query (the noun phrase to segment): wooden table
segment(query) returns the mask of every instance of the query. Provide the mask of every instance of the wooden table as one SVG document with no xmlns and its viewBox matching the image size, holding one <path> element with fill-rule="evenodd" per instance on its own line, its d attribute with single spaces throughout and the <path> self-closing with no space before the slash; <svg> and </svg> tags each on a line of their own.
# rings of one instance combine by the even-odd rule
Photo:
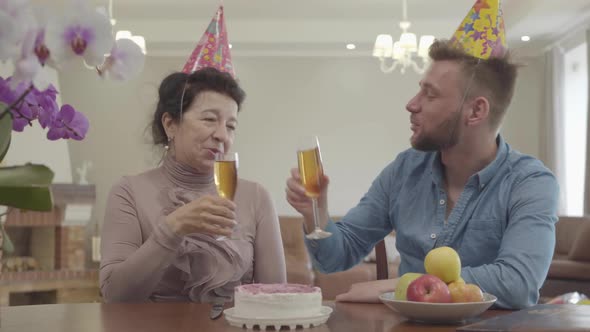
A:
<svg viewBox="0 0 590 332">
<path fill-rule="evenodd" d="M 230 326 L 223 317 L 216 320 L 209 320 L 210 306 L 205 304 L 177 303 L 108 304 L 90 303 L 86 304 L 64 304 L 0 307 L 0 332 L 80 332 L 112 332 L 116 331 L 133 332 L 163 332 L 170 331 L 179 332 L 188 331 L 215 332 L 248 331 L 248 330 Z M 457 325 L 433 326 L 411 323 L 382 304 L 363 304 L 326 302 L 325 305 L 332 307 L 334 310 L 326 324 L 307 330 L 299 329 L 295 331 L 325 332 L 330 331 L 335 332 L 358 331 L 362 332 L 423 331 L 455 331 Z M 489 310 L 479 317 L 468 322 L 470 323 L 497 315 L 509 313 L 511 311 L 501 311 Z"/>
</svg>

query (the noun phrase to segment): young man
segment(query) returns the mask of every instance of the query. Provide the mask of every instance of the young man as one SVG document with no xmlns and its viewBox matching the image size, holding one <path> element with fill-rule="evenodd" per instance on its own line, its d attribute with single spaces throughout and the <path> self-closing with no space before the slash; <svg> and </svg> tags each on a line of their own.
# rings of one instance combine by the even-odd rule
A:
<svg viewBox="0 0 590 332">
<path fill-rule="evenodd" d="M 407 103 L 406 108 L 410 115 L 412 149 L 403 152 L 379 174 L 361 201 L 338 224 L 329 220 L 327 201 L 328 178 L 324 177 L 319 201 L 320 222 L 333 236 L 320 240 L 305 240 L 315 265 L 321 272 L 333 272 L 348 269 L 362 260 L 377 243 L 392 231 L 396 231 L 396 246 L 402 256 L 398 276 L 408 272 L 424 272 L 424 256 L 435 247 L 450 246 L 459 253 L 462 264 L 461 277 L 468 283 L 477 284 L 483 291 L 498 296 L 497 306 L 518 309 L 536 304 L 539 296 L 539 290 L 547 274 L 555 243 L 555 223 L 557 219 L 558 185 L 552 173 L 538 160 L 511 149 L 499 133 L 503 117 L 511 100 L 517 74 L 517 66 L 511 63 L 508 54 L 500 47 L 489 51 L 489 57 L 476 57 L 455 38 L 450 41 L 436 41 L 431 48 L 429 54 L 433 62 L 421 81 L 419 92 Z M 336 300 L 349 301 L 378 302 L 378 294 L 395 289 L 396 279 L 355 284 L 348 293 L 340 295 Z M 314 229 L 310 199 L 305 196 L 297 169 L 292 169 L 292 176 L 287 182 L 287 201 L 304 216 L 307 231 Z"/>
</svg>

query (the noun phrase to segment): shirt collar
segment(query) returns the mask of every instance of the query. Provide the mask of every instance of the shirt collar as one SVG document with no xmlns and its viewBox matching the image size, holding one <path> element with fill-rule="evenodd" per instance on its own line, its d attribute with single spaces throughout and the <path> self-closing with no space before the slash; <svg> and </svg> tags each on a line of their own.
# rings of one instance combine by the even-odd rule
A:
<svg viewBox="0 0 590 332">
<path fill-rule="evenodd" d="M 475 174 L 479 180 L 479 188 L 483 189 L 492 178 L 503 163 L 508 155 L 509 151 L 509 147 L 500 134 L 496 137 L 496 141 L 498 148 L 495 159 L 480 171 Z M 431 165 L 431 171 L 433 182 L 437 184 L 439 187 L 443 185 L 443 168 L 441 160 L 441 153 L 439 151 L 434 154 Z"/>
<path fill-rule="evenodd" d="M 496 141 L 498 148 L 495 159 L 489 164 L 477 173 L 479 180 L 479 185 L 480 189 L 483 189 L 493 177 L 497 172 L 506 159 L 508 155 L 509 151 L 509 147 L 501 135 L 497 135 Z"/>
</svg>

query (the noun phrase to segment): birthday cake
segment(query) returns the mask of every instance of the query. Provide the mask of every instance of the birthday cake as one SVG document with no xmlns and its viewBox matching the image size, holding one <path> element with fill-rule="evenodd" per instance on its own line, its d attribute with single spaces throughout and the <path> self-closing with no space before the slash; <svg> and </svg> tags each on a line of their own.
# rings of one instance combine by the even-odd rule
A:
<svg viewBox="0 0 590 332">
<path fill-rule="evenodd" d="M 236 287 L 234 299 L 234 312 L 236 316 L 252 318 L 295 318 L 308 317 L 320 314 L 322 305 L 322 296 L 320 288 L 306 285 L 296 284 L 248 284 Z"/>
</svg>

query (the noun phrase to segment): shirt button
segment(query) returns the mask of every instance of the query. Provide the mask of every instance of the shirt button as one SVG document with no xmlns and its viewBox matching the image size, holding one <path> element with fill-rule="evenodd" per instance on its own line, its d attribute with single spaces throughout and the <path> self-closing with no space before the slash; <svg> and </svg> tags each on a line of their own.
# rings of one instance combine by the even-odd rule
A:
<svg viewBox="0 0 590 332">
<path fill-rule="evenodd" d="M 430 236 L 431 239 L 436 239 L 436 237 L 437 237 L 435 233 L 432 233 Z"/>
<path fill-rule="evenodd" d="M 442 199 L 439 201 L 440 205 L 444 205 L 445 203 L 445 201 L 446 200 Z"/>
</svg>

